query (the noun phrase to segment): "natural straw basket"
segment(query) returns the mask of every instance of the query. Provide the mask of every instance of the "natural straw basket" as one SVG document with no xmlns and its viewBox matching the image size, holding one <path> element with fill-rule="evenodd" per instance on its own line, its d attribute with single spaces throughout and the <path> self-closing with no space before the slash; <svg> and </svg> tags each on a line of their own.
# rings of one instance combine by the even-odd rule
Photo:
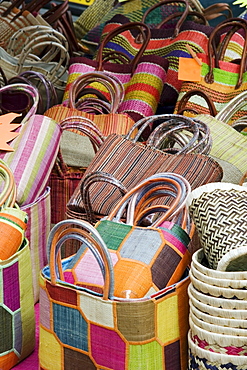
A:
<svg viewBox="0 0 247 370">
<path fill-rule="evenodd" d="M 231 272 L 214 270 L 210 268 L 205 264 L 204 263 L 205 259 L 205 255 L 203 249 L 201 248 L 194 253 L 192 257 L 192 264 L 197 270 L 206 275 L 212 278 L 217 279 L 221 279 L 242 280 L 246 280 L 247 283 L 247 272 L 245 271 L 237 271 Z M 246 221 L 245 219 L 245 223 L 247 224 Z"/>
<path fill-rule="evenodd" d="M 247 245 L 243 245 L 245 246 L 238 247 L 237 249 L 233 249 L 231 250 L 222 257 L 218 264 L 218 265 L 217 269 L 221 271 L 247 271 Z"/>
<path fill-rule="evenodd" d="M 196 289 L 194 287 L 191 283 L 189 287 L 190 288 L 188 288 L 192 296 L 201 302 L 205 304 L 209 304 L 211 306 L 226 309 L 247 310 L 247 300 L 230 299 L 226 299 L 221 297 L 214 297 L 200 292 Z"/>
<path fill-rule="evenodd" d="M 194 222 L 198 232 L 199 238 L 210 268 L 217 269 L 218 264 L 221 259 L 226 253 L 235 248 L 242 246 L 246 240 L 247 224 L 246 220 L 247 216 L 247 188 L 242 186 L 236 185 L 229 183 L 219 183 L 212 183 L 200 186 L 192 191 L 187 201 L 189 212 Z"/>
<path fill-rule="evenodd" d="M 235 328 L 239 330 L 241 329 L 243 330 L 247 330 L 247 321 L 246 319 L 240 320 L 242 319 L 232 319 L 215 316 L 213 316 L 207 313 L 201 311 L 194 306 L 190 300 L 190 312 L 191 312 L 198 318 L 206 323 L 212 324 L 218 326 L 222 326 L 231 328 Z"/>
<path fill-rule="evenodd" d="M 209 369 L 216 370 L 246 370 L 246 366 L 247 360 L 246 356 L 233 356 L 235 355 L 230 356 L 225 354 L 216 353 L 211 351 L 208 351 L 199 347 L 192 341 L 190 331 L 188 337 L 189 353 L 188 370 L 211 370 Z"/>
<path fill-rule="evenodd" d="M 190 317 L 193 322 L 200 328 L 207 330 L 209 332 L 211 332 L 226 335 L 242 336 L 247 337 L 247 330 L 245 329 L 234 328 L 226 326 L 222 326 L 213 324 L 211 324 L 200 319 L 195 315 L 194 315 L 192 311 L 190 311 Z"/>
<path fill-rule="evenodd" d="M 203 282 L 211 285 L 214 286 L 226 288 L 241 289 L 247 289 L 247 280 L 243 280 L 223 279 L 216 279 L 202 273 L 194 267 L 196 266 L 192 262 L 190 271 L 196 279 Z"/>
<path fill-rule="evenodd" d="M 247 290 L 241 289 L 236 289 L 219 287 L 208 284 L 201 281 L 197 279 L 191 273 L 190 278 L 190 279 L 194 287 L 199 291 L 205 294 L 207 294 L 216 297 L 228 298 L 228 299 L 232 298 L 242 300 L 246 300 L 247 302 Z"/>
<path fill-rule="evenodd" d="M 228 335 L 221 333 L 216 333 L 210 332 L 198 326 L 194 323 L 191 318 L 189 320 L 191 336 L 192 341 L 200 347 L 213 352 L 237 356 L 247 356 L 247 341 L 245 336 L 240 336 Z"/>
</svg>

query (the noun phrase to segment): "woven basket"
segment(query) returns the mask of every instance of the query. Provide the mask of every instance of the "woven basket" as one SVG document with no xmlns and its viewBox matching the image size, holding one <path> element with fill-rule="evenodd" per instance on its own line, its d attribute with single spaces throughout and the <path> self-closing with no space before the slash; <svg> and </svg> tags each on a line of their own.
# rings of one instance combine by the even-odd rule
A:
<svg viewBox="0 0 247 370">
<path fill-rule="evenodd" d="M 243 246 L 236 248 L 238 249 L 233 249 L 231 250 L 222 257 L 218 264 L 218 268 L 217 269 L 221 271 L 247 271 L 247 246 L 245 245 Z"/>
<path fill-rule="evenodd" d="M 192 296 L 202 303 L 210 305 L 210 306 L 225 309 L 247 310 L 247 300 L 230 299 L 226 299 L 221 297 L 215 297 L 205 294 L 201 293 L 201 292 L 194 288 L 193 284 L 190 284 L 189 289 L 190 292 Z"/>
<path fill-rule="evenodd" d="M 226 288 L 214 286 L 203 282 L 197 279 L 191 274 L 190 278 L 193 285 L 197 290 L 205 294 L 212 295 L 210 296 L 217 297 L 222 297 L 223 299 L 228 298 L 228 299 L 232 298 L 242 300 L 247 300 L 247 290 L 239 289 Z"/>
<path fill-rule="evenodd" d="M 205 275 L 215 279 L 224 279 L 237 280 L 235 281 L 242 280 L 247 280 L 247 272 L 242 271 L 230 272 L 213 270 L 206 265 L 205 256 L 203 249 L 199 249 L 193 254 L 192 259 L 192 263 L 193 267 L 197 269 L 200 272 Z"/>
<path fill-rule="evenodd" d="M 210 351 L 212 351 L 217 353 L 228 354 L 230 358 L 233 354 L 235 356 L 240 356 L 242 355 L 247 356 L 247 341 L 245 336 L 240 336 L 228 335 L 221 333 L 216 333 L 210 332 L 198 326 L 194 323 L 190 316 L 189 320 L 191 336 L 192 341 L 200 347 Z"/>
<path fill-rule="evenodd" d="M 211 324 L 217 326 L 221 326 L 227 328 L 241 330 L 247 330 L 247 320 L 229 319 L 220 317 L 212 316 L 199 310 L 190 302 L 190 313 L 192 313 L 199 319 L 205 322 L 206 323 Z"/>
<path fill-rule="evenodd" d="M 213 269 L 217 269 L 218 263 L 226 253 L 233 249 L 241 246 L 245 244 L 246 240 L 247 225 L 246 221 L 247 215 L 247 189 L 241 186 L 228 183 L 212 183 L 198 187 L 192 191 L 187 203 L 189 211 L 197 229 L 201 244 L 208 261 L 209 267 Z"/>
<path fill-rule="evenodd" d="M 230 335 L 241 336 L 247 337 L 247 331 L 245 327 L 245 329 L 239 328 L 234 328 L 226 326 L 222 326 L 214 324 L 209 323 L 204 321 L 200 319 L 195 315 L 191 312 L 190 311 L 190 316 L 192 321 L 199 327 L 208 331 L 208 332 L 212 332 L 214 333 Z"/>
<path fill-rule="evenodd" d="M 201 302 L 191 295 L 190 291 L 188 291 L 190 301 L 190 305 L 192 305 L 196 307 L 199 311 L 206 313 L 212 316 L 225 318 L 229 319 L 246 320 L 247 320 L 247 310 L 237 310 L 231 309 L 233 310 L 214 307 L 209 305 Z"/>
<path fill-rule="evenodd" d="M 203 349 L 198 346 L 192 341 L 190 331 L 188 335 L 189 353 L 188 370 L 219 370 L 246 370 L 246 356 L 231 356 L 224 354 L 217 353 Z"/>
<path fill-rule="evenodd" d="M 216 279 L 212 277 L 202 273 L 198 270 L 195 267 L 193 262 L 191 266 L 190 272 L 193 274 L 196 279 L 203 282 L 211 285 L 214 286 L 226 288 L 241 289 L 246 289 L 247 285 L 247 281 L 246 280 L 242 280 L 224 279 Z"/>
</svg>

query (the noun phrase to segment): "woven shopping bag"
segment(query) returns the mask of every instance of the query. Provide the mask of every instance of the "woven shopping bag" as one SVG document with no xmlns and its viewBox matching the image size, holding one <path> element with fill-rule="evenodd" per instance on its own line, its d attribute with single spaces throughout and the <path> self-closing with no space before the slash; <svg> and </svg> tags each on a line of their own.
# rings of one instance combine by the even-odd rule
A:
<svg viewBox="0 0 247 370">
<path fill-rule="evenodd" d="M 141 134 L 149 125 L 149 117 L 136 123 L 128 135 L 123 136 L 114 134 L 108 136 L 97 152 L 87 169 L 80 182 L 67 205 L 67 216 L 70 218 L 80 218 L 88 220 L 88 215 L 85 208 L 85 201 L 89 196 L 93 209 L 93 216 L 95 220 L 107 215 L 111 212 L 113 206 L 119 201 L 121 194 L 118 187 L 113 183 L 103 184 L 98 180 L 100 176 L 93 178 L 95 172 L 104 172 L 108 174 L 127 190 L 129 190 L 145 178 L 157 173 L 166 172 L 175 172 L 185 177 L 193 188 L 212 181 L 220 181 L 222 177 L 222 169 L 218 163 L 206 155 L 198 153 L 189 153 L 173 154 L 167 153 L 150 145 L 146 145 L 138 141 Z M 151 125 L 160 119 L 164 121 L 174 120 L 177 124 L 187 122 L 193 123 L 182 116 L 174 115 L 158 115 L 151 118 Z M 133 130 L 137 129 L 139 124 L 141 128 L 138 133 L 132 139 Z M 199 128 L 196 134 L 199 135 Z M 157 145 L 159 149 L 159 143 Z"/>
<path fill-rule="evenodd" d="M 128 22 L 118 26 L 110 32 L 106 36 L 99 46 L 99 50 L 94 60 L 84 57 L 79 57 L 71 58 L 68 73 L 69 75 L 63 99 L 63 103 L 67 100 L 71 83 L 80 75 L 94 70 L 105 71 L 118 78 L 123 85 L 125 90 L 124 99 L 118 110 L 119 113 L 127 113 L 135 121 L 143 117 L 150 115 L 155 114 L 163 87 L 166 80 L 166 74 L 168 66 L 168 61 L 156 55 L 144 56 L 143 54 L 149 40 L 150 32 L 149 28 L 141 22 Z M 104 49 L 106 43 L 121 34 L 127 44 L 134 44 L 134 54 L 131 61 L 122 52 L 115 51 L 105 54 Z M 134 35 L 137 30 L 142 36 L 142 42 L 136 42 Z"/>
<path fill-rule="evenodd" d="M 189 91 L 195 89 L 204 91 L 214 104 L 217 113 L 236 96 L 246 90 L 246 85 L 245 60 L 247 43 L 245 41 L 240 65 L 233 62 L 226 62 L 219 60 L 217 52 L 214 51 L 214 40 L 218 32 L 230 27 L 237 30 L 242 28 L 246 34 L 247 31 L 246 22 L 240 21 L 236 19 L 233 19 L 228 22 L 224 21 L 214 29 L 210 36 L 208 44 L 208 50 L 206 54 L 197 54 L 198 57 L 202 59 L 201 74 L 201 78 L 199 82 L 184 81 L 176 105 L 174 112 L 177 113 L 180 102 L 184 95 Z M 209 114 L 210 111 L 208 107 L 202 99 L 194 97 L 192 101 L 187 103 L 187 107 L 198 112 L 200 114 Z M 229 124 L 242 116 L 247 114 L 244 107 L 235 114 L 234 114 L 229 122 Z"/>
<path fill-rule="evenodd" d="M 153 11 L 165 5 L 172 7 L 173 4 L 175 8 L 173 15 L 164 19 L 162 23 L 158 23 L 150 29 L 151 36 L 147 46 L 144 51 L 143 55 L 150 57 L 156 55 L 168 60 L 169 65 L 167 72 L 167 76 L 161 96 L 159 101 L 162 106 L 174 106 L 178 97 L 182 82 L 178 78 L 179 57 L 191 57 L 186 45 L 189 45 L 195 53 L 206 53 L 209 36 L 213 32 L 213 27 L 189 19 L 189 5 L 186 0 L 178 2 L 184 7 L 182 12 L 175 13 L 177 3 L 174 3 L 170 0 L 165 0 L 155 4 L 143 15 L 142 22 L 145 23 L 148 15 L 152 15 Z M 105 50 L 116 51 L 121 51 L 131 58 L 136 52 L 136 45 L 134 41 L 141 39 L 140 36 L 132 35 L 133 39 L 131 43 L 128 37 L 128 44 L 124 37 L 114 38 L 110 43 L 105 45 Z M 107 34 L 112 31 L 121 24 L 125 24 L 129 21 L 127 17 L 120 15 L 115 15 L 103 28 L 101 42 Z M 172 17 L 176 19 L 171 24 Z"/>
<path fill-rule="evenodd" d="M 178 112 L 195 115 L 198 119 L 202 121 L 209 127 L 212 138 L 212 145 L 210 155 L 222 165 L 224 173 L 223 182 L 232 182 L 238 184 L 241 178 L 246 171 L 246 162 L 245 158 L 246 150 L 246 136 L 238 132 L 238 126 L 241 132 L 242 127 L 238 120 L 234 121 L 233 122 L 232 117 L 245 109 L 246 101 L 246 94 L 245 90 L 232 99 L 217 113 L 215 106 L 211 98 L 205 93 L 205 92 L 195 89 L 186 93 L 180 101 L 178 105 Z M 191 104 L 193 104 L 193 98 L 197 99 L 201 99 L 202 104 L 210 110 L 210 114 L 200 114 L 195 110 L 191 111 Z M 228 124 L 231 120 L 232 124 Z"/>
<path fill-rule="evenodd" d="M 181 222 L 175 220 L 175 216 L 179 219 L 183 214 L 185 201 L 190 191 L 190 184 L 181 176 L 170 173 L 161 173 L 147 179 L 126 193 L 110 214 L 98 222 L 95 227 L 105 242 L 112 259 L 115 278 L 114 296 L 119 297 L 125 297 L 126 293 L 132 298 L 141 298 L 172 284 L 180 280 L 191 260 L 191 256 L 188 247 L 194 231 L 187 230 L 187 221 L 186 216 Z M 104 283 L 98 265 L 93 257 L 90 249 L 82 246 L 70 263 L 64 274 L 66 281 L 75 283 L 80 280 L 80 285 L 102 293 Z M 130 212 L 125 222 L 121 220 L 124 210 Z M 133 195 L 137 196 L 138 201 L 134 206 L 131 201 Z M 145 219 L 152 214 L 153 221 Z M 147 227 L 142 224 L 143 219 L 147 222 Z M 154 215 L 157 216 L 154 222 Z M 85 271 L 89 270 L 90 274 Z"/>
<path fill-rule="evenodd" d="M 48 185 L 51 189 L 51 223 L 54 224 L 66 218 L 66 205 L 72 195 L 83 175 L 87 166 L 87 161 L 90 162 L 91 158 L 88 153 L 88 143 L 92 148 L 92 157 L 103 142 L 104 137 L 94 124 L 94 123 L 87 118 L 80 116 L 73 116 L 64 119 L 60 123 L 61 128 L 66 127 L 62 135 L 60 148 L 53 168 L 49 178 Z M 62 138 L 65 133 L 70 134 L 62 146 Z M 85 138 L 89 139 L 89 143 L 81 140 L 80 138 L 85 139 Z M 77 132 L 72 132 L 69 130 L 74 130 Z M 88 158 L 79 158 L 84 156 Z M 81 147 L 83 144 L 85 148 Z"/>
<path fill-rule="evenodd" d="M 65 220 L 54 226 L 48 240 L 48 248 L 49 264 L 42 271 L 40 279 L 41 292 L 40 297 L 40 338 L 39 353 L 40 369 L 52 369 L 59 364 L 59 369 L 80 368 L 95 369 L 99 368 L 112 369 L 139 369 L 147 367 L 154 369 L 170 369 L 179 368 L 185 370 L 187 366 L 188 297 L 187 288 L 189 281 L 186 276 L 178 282 L 145 299 L 117 299 L 112 295 L 114 287 L 114 276 L 110 256 L 105 244 L 96 229 L 86 222 L 77 220 Z M 88 244 L 93 251 L 104 272 L 105 279 L 103 295 L 99 294 L 75 284 L 69 284 L 63 280 L 61 268 L 58 276 L 56 263 L 59 250 L 64 240 L 74 237 Z M 62 260 L 62 269 L 66 268 L 73 257 Z M 75 230 L 72 226 L 70 235 L 70 226 L 75 225 Z"/>
<path fill-rule="evenodd" d="M 118 107 L 121 101 L 123 85 L 112 76 L 104 72 L 96 71 L 86 72 L 76 77 L 74 81 L 70 84 L 67 96 L 69 100 L 63 104 L 59 104 L 52 107 L 45 112 L 44 115 L 53 119 L 58 122 L 70 117 L 84 117 L 94 123 L 105 137 L 112 133 L 116 133 L 125 135 L 135 123 L 133 119 L 126 114 L 122 114 L 118 113 Z M 102 98 L 102 96 L 98 97 L 97 101 L 92 101 L 91 99 L 95 92 L 104 93 L 103 97 L 105 96 L 109 99 L 105 102 Z M 88 94 L 88 83 L 93 86 L 90 91 L 92 95 Z M 85 96 L 85 100 L 80 99 L 80 95 Z M 81 102 L 85 103 L 84 107 L 82 106 Z M 95 87 L 95 83 L 97 83 L 97 90 Z M 105 106 L 106 103 L 109 107 Z"/>
<path fill-rule="evenodd" d="M 28 220 L 27 213 L 19 208 L 15 201 L 16 187 L 12 173 L 8 166 L 0 160 L 1 187 L 0 204 L 0 229 L 1 233 L 0 252 L 0 277 L 1 281 L 0 288 L 0 309 L 1 313 L 0 318 L 0 368 L 4 370 L 9 370 L 26 357 L 34 350 L 35 341 L 34 298 L 33 300 L 31 257 L 29 246 L 29 242 L 25 234 Z"/>
<path fill-rule="evenodd" d="M 19 92 L 22 94 L 24 93 L 30 97 L 32 105 L 24 117 L 21 117 L 21 125 L 18 136 L 9 143 L 13 151 L 1 151 L 0 158 L 4 160 L 13 172 L 17 188 L 17 203 L 21 206 L 29 204 L 36 200 L 45 190 L 50 173 L 54 165 L 56 156 L 59 148 L 59 144 L 61 136 L 61 127 L 53 120 L 43 115 L 35 114 L 38 105 L 39 97 L 38 90 L 33 86 L 25 84 L 15 84 L 5 86 L 0 89 L 0 93 L 13 92 L 15 94 Z"/>
</svg>

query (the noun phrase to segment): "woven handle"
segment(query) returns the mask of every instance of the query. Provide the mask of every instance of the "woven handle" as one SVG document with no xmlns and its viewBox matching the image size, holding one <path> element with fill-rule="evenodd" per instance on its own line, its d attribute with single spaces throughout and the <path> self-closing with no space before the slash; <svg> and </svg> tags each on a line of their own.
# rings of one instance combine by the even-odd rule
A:
<svg viewBox="0 0 247 370">
<path fill-rule="evenodd" d="M 137 29 L 141 35 L 142 39 L 141 46 L 131 62 L 132 68 L 132 74 L 133 74 L 139 62 L 139 61 L 147 47 L 151 37 L 151 32 L 149 27 L 143 23 L 141 22 L 132 22 L 125 24 L 116 28 L 110 32 L 105 36 L 100 44 L 95 60 L 98 62 L 98 66 L 97 70 L 99 71 L 103 71 L 104 69 L 103 65 L 104 63 L 104 49 L 107 43 L 116 36 L 126 31 L 129 31 Z"/>
<path fill-rule="evenodd" d="M 68 108 L 76 108 L 76 103 L 77 97 L 83 90 L 85 88 L 91 84 L 96 83 L 96 82 L 104 86 L 110 94 L 111 98 L 110 107 L 110 113 L 116 113 L 119 106 L 123 100 L 124 96 L 124 90 L 123 86 L 120 81 L 106 73 L 98 71 L 91 72 L 85 73 L 78 77 L 72 84 L 69 91 L 69 97 Z"/>
<path fill-rule="evenodd" d="M 28 121 L 28 119 L 36 113 L 39 101 L 39 94 L 38 90 L 34 86 L 26 84 L 10 84 L 0 88 L 0 95 L 1 97 L 1 93 L 8 92 L 21 92 L 26 94 L 32 99 L 33 103 L 27 114 L 26 114 L 21 123 L 24 124 Z"/>
<path fill-rule="evenodd" d="M 120 193 L 124 195 L 128 192 L 127 191 L 126 187 L 118 180 L 114 178 L 111 174 L 103 172 L 104 171 L 96 171 L 91 173 L 86 176 L 85 177 L 81 183 L 80 189 L 83 202 L 87 218 L 91 224 L 95 224 L 96 220 L 93 211 L 92 205 L 90 199 L 90 187 L 94 185 L 96 183 L 102 182 L 107 183 L 119 189 Z"/>
<path fill-rule="evenodd" d="M 165 214 L 160 217 L 158 222 L 161 223 L 173 216 L 183 208 L 185 204 L 187 197 L 184 200 L 183 186 L 181 186 L 181 182 L 174 180 L 174 174 L 168 174 L 166 177 L 166 173 L 162 174 L 158 174 L 147 179 L 128 191 L 113 209 L 110 213 L 106 218 L 108 220 L 112 220 L 117 214 L 119 218 L 119 212 L 121 213 L 126 206 L 130 201 L 132 196 L 139 193 L 144 187 L 147 189 L 153 184 L 164 187 L 166 193 L 167 189 L 175 191 L 176 195 L 170 205 L 169 209 L 167 209 L 167 205 L 162 204 L 158 205 L 152 205 L 145 210 L 139 213 L 136 222 L 140 221 L 144 217 L 152 213 L 162 212 Z M 190 185 L 186 182 L 188 189 L 190 189 Z M 153 226 L 157 226 L 156 222 Z M 163 192 L 160 193 L 163 195 Z M 161 190 L 159 187 L 159 191 Z"/>
<path fill-rule="evenodd" d="M 246 105 L 247 101 L 247 91 L 243 91 L 235 97 L 228 103 L 216 114 L 215 118 L 226 123 L 228 123 L 236 112 L 240 110 Z M 234 128 L 237 129 L 236 125 Z"/>
<path fill-rule="evenodd" d="M 64 281 L 61 261 L 59 252 L 62 244 L 60 242 L 63 237 L 63 241 L 74 238 L 74 234 L 81 237 L 79 240 L 83 241 L 91 250 L 95 250 L 95 254 L 101 256 L 105 269 L 104 284 L 103 299 L 106 300 L 112 298 L 113 294 L 114 281 L 112 261 L 108 249 L 100 235 L 95 228 L 86 221 L 70 219 L 69 220 L 65 220 L 58 223 L 53 227 L 49 235 L 47 245 L 47 253 L 51 276 L 51 284 L 56 285 L 59 279 Z M 98 261 L 97 257 L 95 261 Z"/>
<path fill-rule="evenodd" d="M 238 26 L 238 27 L 243 29 L 245 33 L 245 41 L 242 53 L 242 56 L 240 64 L 240 69 L 237 83 L 235 87 L 235 89 L 237 89 L 241 86 L 243 78 L 243 74 L 246 70 L 247 50 L 247 24 L 240 21 L 238 20 L 233 19 L 226 21 L 225 21 L 221 23 L 213 29 L 213 30 L 209 37 L 208 44 L 209 69 L 209 71 L 206 75 L 205 78 L 205 82 L 209 84 L 215 83 L 214 82 L 214 76 L 213 72 L 214 66 L 214 58 L 217 65 L 218 61 L 217 60 L 217 53 L 216 53 L 214 45 L 215 41 L 215 37 L 217 36 L 218 32 L 227 27 L 233 27 Z"/>
<path fill-rule="evenodd" d="M 162 115 L 149 117 L 148 122 L 153 123 L 157 120 L 162 122 L 152 131 L 147 140 L 146 145 L 157 148 L 165 152 L 171 152 L 179 154 L 188 153 L 200 153 L 209 154 L 211 147 L 211 138 L 209 128 L 204 122 L 184 116 L 174 114 L 172 115 Z"/>
<path fill-rule="evenodd" d="M 188 15 L 190 9 L 189 8 L 189 2 L 186 0 L 179 0 L 178 3 L 181 3 L 185 5 L 185 9 L 181 17 L 178 21 L 175 27 L 173 37 L 172 35 L 172 39 L 175 38 L 176 38 L 180 31 L 180 29 L 182 25 L 186 19 Z M 174 1 L 170 0 L 163 0 L 165 1 L 161 1 L 155 4 L 148 9 L 146 11 L 143 15 L 142 20 L 143 23 L 145 23 L 145 21 L 148 15 L 155 9 L 163 5 L 172 4 L 174 4 Z M 166 19 L 162 22 L 162 26 L 165 22 L 166 24 Z"/>
<path fill-rule="evenodd" d="M 0 199 L 0 207 L 14 207 L 16 201 L 16 197 L 17 191 L 14 177 L 12 172 L 5 162 L 4 161 L 0 159 L 0 176 L 4 182 L 4 186 L 1 190 Z"/>
</svg>

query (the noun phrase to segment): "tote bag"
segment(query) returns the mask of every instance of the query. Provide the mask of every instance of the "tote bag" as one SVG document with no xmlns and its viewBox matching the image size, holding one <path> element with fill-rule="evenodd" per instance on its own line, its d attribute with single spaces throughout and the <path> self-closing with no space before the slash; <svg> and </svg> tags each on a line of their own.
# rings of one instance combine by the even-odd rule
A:
<svg viewBox="0 0 247 370">
<path fill-rule="evenodd" d="M 48 242 L 48 248 L 49 264 L 42 270 L 40 282 L 41 289 L 40 300 L 40 342 L 39 349 L 40 369 L 53 370 L 59 363 L 59 369 L 78 368 L 96 369 L 101 368 L 125 370 L 126 369 L 142 369 L 148 366 L 155 370 L 180 368 L 186 370 L 187 366 L 188 299 L 187 290 L 189 280 L 186 276 L 178 282 L 146 299 L 115 299 L 112 295 L 114 284 L 114 277 L 111 260 L 105 244 L 97 231 L 89 224 L 83 221 L 75 220 L 69 220 L 72 225 L 76 223 L 77 237 L 86 242 L 95 253 L 97 259 L 105 272 L 104 287 L 103 295 L 95 293 L 78 285 L 66 283 L 61 275 L 57 273 L 57 254 L 63 241 L 68 238 L 73 238 L 66 226 L 68 220 L 57 224 L 52 230 Z M 62 270 L 68 266 L 71 257 L 62 261 Z M 92 238 L 86 236 L 91 232 Z"/>
</svg>

